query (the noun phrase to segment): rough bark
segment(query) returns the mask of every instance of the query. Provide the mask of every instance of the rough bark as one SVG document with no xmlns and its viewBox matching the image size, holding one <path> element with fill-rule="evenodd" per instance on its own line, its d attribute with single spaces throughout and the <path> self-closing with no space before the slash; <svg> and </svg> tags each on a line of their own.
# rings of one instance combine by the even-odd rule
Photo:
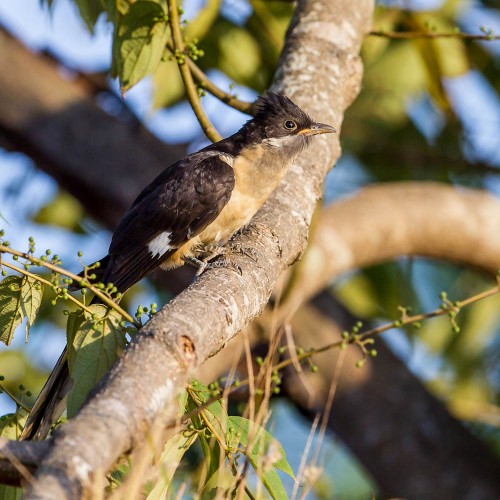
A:
<svg viewBox="0 0 500 500">
<path fill-rule="evenodd" d="M 155 316 L 132 343 L 118 363 L 100 386 L 99 391 L 82 409 L 79 415 L 62 427 L 53 440 L 53 445 L 27 492 L 27 498 L 73 498 L 81 496 L 93 473 L 108 470 L 119 455 L 141 440 L 145 430 L 161 413 L 166 420 L 175 416 L 175 396 L 186 381 L 189 373 L 205 359 L 216 352 L 262 310 L 280 273 L 298 258 L 305 247 L 308 227 L 316 202 L 320 198 L 322 179 L 339 154 L 338 139 L 319 138 L 313 150 L 301 156 L 271 200 L 259 213 L 248 231 L 239 238 L 239 244 L 253 247 L 258 257 L 257 262 L 243 254 L 238 260 L 243 275 L 229 269 L 208 272 Z M 344 111 L 359 89 L 361 69 L 358 53 L 364 34 L 369 28 L 373 4 L 367 0 L 354 5 L 346 0 L 338 1 L 300 1 L 289 30 L 276 83 L 311 114 L 338 126 Z"/>
<path fill-rule="evenodd" d="M 150 136 L 132 120 L 118 121 L 104 113 L 91 99 L 92 92 L 81 81 L 61 79 L 57 65 L 48 59 L 36 57 L 7 35 L 1 35 L 2 47 L 8 48 L 0 53 L 0 78 L 0 104 L 8 112 L 0 114 L 0 141 L 11 149 L 19 149 L 30 155 L 66 188 L 78 197 L 91 213 L 112 227 L 138 189 L 137 165 L 141 165 L 141 185 L 183 152 L 179 149 L 172 154 L 170 149 L 154 140 L 154 159 L 149 150 Z M 415 251 L 416 238 L 420 233 L 422 242 L 426 241 L 425 234 L 429 233 L 429 254 L 447 259 L 456 244 L 464 256 L 454 255 L 457 260 L 467 262 L 467 254 L 475 259 L 478 266 L 489 271 L 495 267 L 488 249 L 500 248 L 495 238 L 499 236 L 497 217 L 499 206 L 484 204 L 488 195 L 465 196 L 467 202 L 454 195 L 444 193 L 443 202 L 454 196 L 456 203 L 437 205 L 439 186 L 429 185 L 421 188 L 419 197 L 412 195 L 416 208 L 404 209 L 407 192 L 402 184 L 395 199 L 390 186 L 369 188 L 340 204 L 327 208 L 318 226 L 322 228 L 314 237 L 312 250 L 306 259 L 315 254 L 316 245 L 327 259 L 315 259 L 316 263 L 325 262 L 327 269 L 303 264 L 303 269 L 318 274 L 323 282 L 351 267 Z M 361 460 L 370 462 L 369 448 L 363 432 L 347 430 L 344 436 L 341 425 L 336 427 L 345 441 L 354 440 L 353 448 L 358 449 Z M 385 369 L 393 381 L 405 377 L 409 394 L 413 390 L 404 367 L 386 360 L 383 365 L 375 364 L 374 371 Z M 392 467 L 382 468 L 388 461 L 380 460 L 375 475 L 381 484 L 390 479 L 396 481 L 404 477 Z M 353 409 L 352 413 L 343 412 L 344 418 L 354 426 L 363 421 L 363 415 Z M 455 236 L 461 233 L 463 222 L 472 220 L 477 224 L 467 224 L 468 248 Z M 476 196 L 480 207 L 488 207 L 490 222 L 476 218 L 487 211 L 474 212 Z M 425 221 L 411 211 L 429 207 L 428 200 L 435 210 L 426 210 L 431 215 Z M 427 223 L 437 216 L 442 224 L 444 238 Z M 66 100 L 77 104 L 68 115 L 58 113 Z M 37 135 L 32 134 L 32 123 L 41 115 L 44 119 Z M 299 302 L 303 301 L 318 290 L 314 288 L 303 288 Z M 60 123 L 49 127 L 47 135 L 42 134 L 52 114 Z M 385 405 L 378 399 L 373 401 L 373 413 L 378 414 Z M 24 120 L 19 122 L 14 110 L 22 104 Z M 108 172 L 112 183 L 102 183 L 102 172 Z M 137 144 L 124 151 L 121 140 Z M 455 455 L 448 448 L 448 455 L 443 459 L 450 462 Z M 71 154 L 67 156 L 61 145 L 67 143 Z M 409 436 L 419 428 L 407 426 Z M 454 219 L 447 219 L 454 213 L 463 215 Z M 170 287 L 174 281 L 170 272 L 168 279 Z M 396 231 L 396 223 L 406 230 Z M 314 283 L 315 279 L 309 279 L 302 284 Z M 398 252 L 387 252 L 395 247 Z M 97 153 L 87 154 L 97 148 Z M 378 239 L 373 235 L 385 235 Z M 445 428 L 438 433 L 444 435 Z M 332 228 L 336 237 L 331 236 Z"/>
</svg>

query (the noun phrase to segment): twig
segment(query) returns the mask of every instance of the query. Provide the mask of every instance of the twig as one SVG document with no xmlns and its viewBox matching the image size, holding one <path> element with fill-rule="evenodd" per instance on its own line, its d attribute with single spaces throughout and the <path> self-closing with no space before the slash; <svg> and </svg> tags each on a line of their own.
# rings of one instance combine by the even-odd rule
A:
<svg viewBox="0 0 500 500">
<path fill-rule="evenodd" d="M 31 409 L 24 404 L 23 404 L 21 400 L 19 399 L 13 394 L 3 385 L 0 382 L 0 390 L 7 394 L 14 402 L 16 405 L 29 413 Z"/>
<path fill-rule="evenodd" d="M 45 279 L 40 276 L 18 267 L 6 262 L 2 262 L 2 265 L 9 268 L 14 271 L 36 280 L 50 287 L 55 286 L 58 291 L 63 288 L 58 286 Z M 66 295 L 67 298 L 73 302 L 80 308 L 84 310 L 89 313 L 91 313 L 90 309 L 87 308 L 84 304 L 74 297 L 70 295 Z"/>
<path fill-rule="evenodd" d="M 428 313 L 423 313 L 405 317 L 404 320 L 397 320 L 387 324 L 371 329 L 367 330 L 356 335 L 356 339 L 349 339 L 348 343 L 356 343 L 372 336 L 380 334 L 391 329 L 396 328 L 424 320 L 445 315 L 449 313 L 449 309 L 444 309 L 440 308 Z M 461 301 L 457 301 L 453 308 L 458 309 L 494 295 L 500 293 L 500 284 L 492 288 Z M 319 348 L 298 354 L 297 357 L 300 361 L 316 354 L 324 352 L 336 347 L 340 347 L 345 343 L 345 339 L 331 343 Z M 275 370 L 281 370 L 293 362 L 290 360 L 286 360 L 272 367 Z M 245 382 L 241 382 L 243 385 Z"/>
<path fill-rule="evenodd" d="M 393 328 L 397 328 L 424 320 L 445 315 L 451 310 L 457 310 L 463 307 L 500 293 L 500 285 L 497 286 L 468 298 L 457 302 L 449 308 L 440 308 L 430 312 L 418 314 L 411 316 L 407 315 L 402 319 L 364 331 L 354 336 L 328 344 L 322 347 L 302 352 L 296 352 L 295 356 L 280 362 L 272 367 L 272 371 L 279 371 L 295 363 L 309 358 L 317 354 L 325 352 L 334 348 L 339 348 L 346 344 L 358 344 L 363 340 L 369 337 L 380 334 Z M 251 383 L 250 379 L 239 381 L 238 386 L 233 388 L 236 390 Z M 214 401 L 210 400 L 203 404 L 207 405 Z M 182 417 L 189 418 L 190 412 Z"/>
<path fill-rule="evenodd" d="M 219 142 L 222 138 L 206 115 L 201 105 L 197 90 L 189 66 L 185 64 L 185 60 L 181 60 L 179 57 L 184 51 L 184 47 L 180 28 L 178 8 L 176 0 L 169 0 L 168 3 L 169 17 L 168 17 L 174 45 L 175 55 L 179 69 L 186 91 L 188 99 L 201 127 L 208 138 L 213 142 Z"/>
<path fill-rule="evenodd" d="M 190 57 L 186 54 L 186 60 L 192 75 L 198 82 L 200 86 L 221 101 L 227 104 L 237 110 L 247 114 L 253 114 L 253 108 L 254 104 L 250 102 L 242 101 L 233 96 L 229 93 L 225 92 L 212 82 L 209 78 Z M 167 47 L 174 56 L 175 54 L 175 49 L 170 39 L 167 43 Z"/>
<path fill-rule="evenodd" d="M 449 313 L 450 309 L 444 309 L 440 308 L 430 312 L 418 314 L 411 316 L 405 316 L 404 320 L 399 320 L 359 333 L 355 338 L 345 339 L 328 344 L 322 347 L 298 353 L 294 356 L 278 363 L 272 367 L 271 372 L 280 371 L 297 361 L 301 361 L 309 358 L 317 354 L 325 352 L 334 348 L 340 348 L 347 343 L 352 344 L 358 343 L 363 340 L 369 337 L 380 334 L 391 329 L 396 328 L 434 317 L 438 317 Z M 500 293 L 500 285 L 497 286 L 468 298 L 461 301 L 457 301 L 452 307 L 452 309 L 459 309 L 463 307 Z M 181 422 L 185 423 L 204 409 L 221 398 L 213 395 L 195 409 L 185 413 L 181 418 Z M 260 375 L 260 373 L 256 375 L 240 381 L 235 385 L 226 389 L 228 393 L 240 390 L 244 386 L 253 386 Z"/>
<path fill-rule="evenodd" d="M 396 39 L 411 39 L 424 38 L 428 39 L 449 38 L 460 38 L 466 40 L 476 40 L 489 41 L 500 40 L 500 35 L 495 35 L 487 33 L 482 35 L 458 32 L 436 32 L 422 31 L 418 32 L 406 31 L 397 32 L 393 31 L 374 30 L 368 33 L 371 36 L 375 36 Z"/>
<path fill-rule="evenodd" d="M 75 282 L 78 283 L 82 281 L 81 277 L 49 262 L 44 261 L 29 254 L 15 250 L 5 245 L 0 245 L 0 254 L 7 253 L 20 257 L 30 262 L 35 265 L 44 267 L 52 271 L 70 278 Z M 85 283 L 85 287 L 89 289 L 102 300 L 104 304 L 114 309 L 128 321 L 138 327 L 141 325 L 131 317 L 126 310 L 122 308 L 114 301 L 104 293 L 90 283 Z M 31 274 L 26 271 L 19 269 L 14 266 L 2 261 L 2 264 L 24 274 Z M 33 274 L 32 277 L 51 286 L 54 284 L 45 280 L 39 276 Z M 84 304 L 68 294 L 68 298 L 72 297 L 79 307 L 87 310 Z"/>
</svg>

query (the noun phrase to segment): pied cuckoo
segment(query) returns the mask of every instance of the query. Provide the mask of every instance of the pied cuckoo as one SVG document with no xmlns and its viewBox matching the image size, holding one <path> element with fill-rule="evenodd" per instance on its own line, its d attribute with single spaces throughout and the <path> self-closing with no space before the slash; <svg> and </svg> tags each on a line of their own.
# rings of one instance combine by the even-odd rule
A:
<svg viewBox="0 0 500 500">
<path fill-rule="evenodd" d="M 108 255 L 101 260 L 96 280 L 105 284 L 111 283 L 122 293 L 157 268 L 170 269 L 188 262 L 207 267 L 206 261 L 219 253 L 221 248 L 235 233 L 246 225 L 265 202 L 280 182 L 300 152 L 306 148 L 314 135 L 335 132 L 334 127 L 314 121 L 285 95 L 268 91 L 256 101 L 254 117 L 233 135 L 188 156 L 168 167 L 141 192 L 127 211 L 113 233 Z M 65 398 L 71 387 L 66 354 L 65 350 L 36 401 L 22 435 L 21 439 L 43 439 L 64 410 Z"/>
</svg>

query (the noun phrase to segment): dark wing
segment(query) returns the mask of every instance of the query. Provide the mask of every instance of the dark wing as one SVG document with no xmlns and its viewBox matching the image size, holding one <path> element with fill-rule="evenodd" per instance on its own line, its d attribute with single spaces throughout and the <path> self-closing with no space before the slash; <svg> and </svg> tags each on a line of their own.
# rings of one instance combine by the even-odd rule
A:
<svg viewBox="0 0 500 500">
<path fill-rule="evenodd" d="M 112 282 L 122 293 L 157 267 L 185 243 L 205 229 L 217 216 L 229 200 L 234 187 L 234 175 L 232 167 L 220 158 L 218 152 L 200 152 L 188 157 L 164 171 L 156 180 L 141 193 L 118 225 L 113 235 L 109 251 L 109 261 L 102 279 L 104 283 Z"/>
</svg>

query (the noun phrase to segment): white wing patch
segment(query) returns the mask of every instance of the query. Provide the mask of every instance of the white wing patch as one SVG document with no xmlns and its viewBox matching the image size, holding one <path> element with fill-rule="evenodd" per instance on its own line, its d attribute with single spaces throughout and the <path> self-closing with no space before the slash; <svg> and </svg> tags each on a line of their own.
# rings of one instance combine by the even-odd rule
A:
<svg viewBox="0 0 500 500">
<path fill-rule="evenodd" d="M 219 159 L 223 161 L 232 167 L 234 163 L 234 157 L 230 155 L 223 153 L 219 155 Z"/>
<path fill-rule="evenodd" d="M 149 251 L 153 257 L 160 256 L 164 254 L 173 247 L 169 246 L 170 240 L 171 232 L 164 231 L 158 235 L 148 243 L 148 247 Z"/>
</svg>

